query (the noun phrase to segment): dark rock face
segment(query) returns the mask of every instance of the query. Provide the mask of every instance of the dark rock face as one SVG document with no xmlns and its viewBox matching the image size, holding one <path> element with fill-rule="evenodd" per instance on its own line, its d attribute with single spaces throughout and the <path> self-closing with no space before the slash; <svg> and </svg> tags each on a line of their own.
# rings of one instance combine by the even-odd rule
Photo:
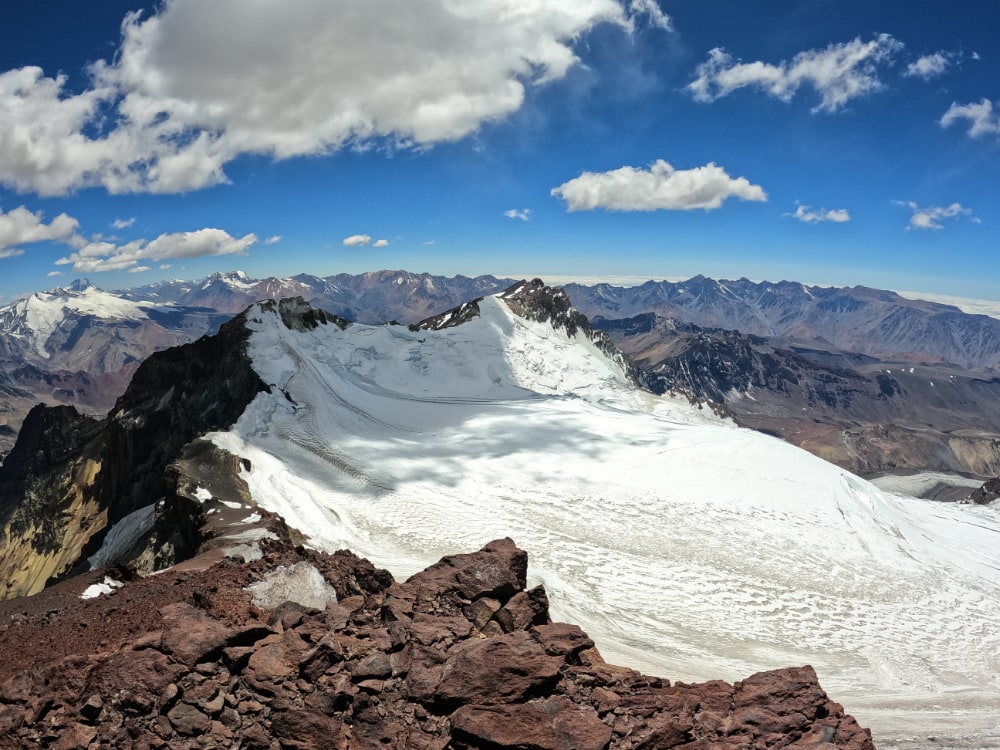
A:
<svg viewBox="0 0 1000 750">
<path fill-rule="evenodd" d="M 7 592 L 0 592 L 0 598 L 37 592 L 48 578 L 68 575 L 86 568 L 86 558 L 98 550 L 109 527 L 132 512 L 163 500 L 148 542 L 159 568 L 193 554 L 198 545 L 199 505 L 175 492 L 168 469 L 195 438 L 209 431 L 228 428 L 265 386 L 253 370 L 245 350 L 249 332 L 240 315 L 211 337 L 152 355 L 138 368 L 129 387 L 106 420 L 95 420 L 78 414 L 72 407 L 37 407 L 31 412 L 15 446 L 0 469 L 0 523 L 6 523 L 7 535 L 0 552 Z M 37 554 L 28 554 L 25 544 L 29 544 Z"/>
<path fill-rule="evenodd" d="M 28 414 L 15 447 L 0 469 L 0 584 L 0 599 L 33 593 L 43 587 L 48 579 L 70 569 L 93 532 L 102 525 L 105 517 L 93 483 L 94 477 L 99 469 L 104 423 L 80 414 L 72 407 L 46 407 L 39 405 Z"/>
<path fill-rule="evenodd" d="M 218 334 L 153 355 L 140 366 L 126 392 L 117 402 L 108 419 L 107 458 L 100 478 L 102 495 L 109 501 L 111 523 L 165 495 L 164 469 L 179 456 L 184 446 L 205 432 L 226 428 L 236 421 L 253 398 L 267 387 L 252 368 L 246 350 L 249 334 L 243 314 L 221 327 Z"/>
<path fill-rule="evenodd" d="M 0 747 L 255 748 L 266 750 L 325 748 L 600 750 L 608 748 L 746 748 L 813 747 L 873 750 L 870 734 L 824 694 L 810 666 L 760 673 L 738 683 L 677 684 L 605 663 L 586 634 L 574 625 L 550 623 L 544 597 L 524 590 L 526 554 L 505 538 L 472 554 L 451 556 L 402 584 L 344 551 L 334 557 L 276 544 L 264 560 L 240 566 L 230 560 L 201 571 L 161 575 L 129 583 L 112 597 L 57 606 L 59 591 L 49 590 L 44 611 L 10 622 L 0 604 L 0 650 L 20 643 L 20 654 L 0 667 Z M 305 562 L 316 567 L 340 597 L 321 611 L 285 602 L 269 612 L 252 606 L 245 586 L 280 567 Z M 86 639 L 63 639 L 29 670 L 22 665 L 47 632 L 81 629 Z M 502 618 L 499 613 L 520 608 L 519 598 L 533 602 L 531 618 Z"/>
<path fill-rule="evenodd" d="M 996 477 L 985 482 L 982 487 L 971 494 L 968 498 L 968 502 L 979 504 L 989 504 L 1000 498 L 1000 477 Z"/>
</svg>

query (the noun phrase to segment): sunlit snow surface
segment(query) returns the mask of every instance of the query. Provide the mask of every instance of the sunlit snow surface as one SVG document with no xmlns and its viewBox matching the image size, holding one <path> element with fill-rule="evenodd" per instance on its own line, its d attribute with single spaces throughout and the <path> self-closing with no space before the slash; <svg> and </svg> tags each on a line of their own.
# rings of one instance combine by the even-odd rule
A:
<svg viewBox="0 0 1000 750">
<path fill-rule="evenodd" d="M 674 679 L 742 678 L 758 670 L 809 663 L 817 669 L 824 687 L 873 730 L 880 747 L 1000 747 L 1000 516 L 996 509 L 939 504 L 891 494 L 779 440 L 732 426 L 684 402 L 653 397 L 631 387 L 616 366 L 583 341 L 516 317 L 494 298 L 485 299 L 480 318 L 452 329 L 412 332 L 401 326 L 322 326 L 310 332 L 289 332 L 271 312 L 252 314 L 251 357 L 272 393 L 259 395 L 231 432 L 214 434 L 217 444 L 251 460 L 247 481 L 256 500 L 329 549 L 348 547 L 403 578 L 446 554 L 473 549 L 496 537 L 509 536 L 529 552 L 531 581 L 545 583 L 557 618 L 578 623 L 594 637 L 606 659 Z"/>
</svg>

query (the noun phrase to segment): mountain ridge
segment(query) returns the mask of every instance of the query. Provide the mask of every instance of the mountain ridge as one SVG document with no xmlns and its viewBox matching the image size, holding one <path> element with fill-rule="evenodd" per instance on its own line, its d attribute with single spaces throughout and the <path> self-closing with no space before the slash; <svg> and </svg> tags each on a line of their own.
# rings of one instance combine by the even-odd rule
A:
<svg viewBox="0 0 1000 750">
<path fill-rule="evenodd" d="M 669 350 L 675 333 L 616 340 L 644 371 L 638 374 L 650 388 L 678 387 L 718 408 L 743 410 L 743 424 L 777 434 L 865 476 L 887 471 L 924 470 L 960 472 L 984 478 L 1000 472 L 1000 426 L 994 416 L 1000 380 L 994 367 L 965 365 L 989 360 L 998 320 L 965 314 L 950 306 L 904 299 L 895 293 L 863 287 L 825 288 L 786 282 L 717 281 L 699 276 L 679 283 L 649 281 L 637 287 L 567 285 L 569 299 L 599 323 L 638 308 L 649 314 L 666 306 L 680 323 L 705 330 L 732 331 L 726 343 L 715 333 L 701 344 L 703 364 L 719 378 L 723 359 L 734 383 L 756 379 L 755 392 L 678 377 L 654 370 L 693 366 L 680 360 L 669 363 L 656 353 Z M 113 293 L 100 292 L 86 279 L 45 294 L 56 307 L 41 318 L 61 321 L 56 332 L 30 337 L 0 334 L 0 364 L 8 363 L 0 383 L 0 415 L 6 414 L 0 435 L 0 448 L 11 446 L 21 419 L 38 400 L 73 405 L 96 417 L 107 412 L 146 353 L 205 334 L 226 316 L 210 307 L 239 311 L 263 296 L 296 296 L 344 318 L 370 324 L 396 321 L 412 325 L 484 295 L 498 293 L 514 282 L 493 277 L 445 277 L 385 270 L 365 274 L 254 279 L 243 272 L 219 273 L 198 281 L 170 281 Z M 750 356 L 735 356 L 733 346 L 737 336 L 759 336 L 767 341 L 751 347 L 769 348 L 802 383 L 813 383 L 802 397 L 789 380 L 761 378 L 763 365 Z M 66 313 L 59 296 L 110 295 L 107 308 L 129 306 L 125 317 L 103 319 L 97 314 Z M 921 336 L 932 344 L 925 353 L 900 331 L 939 331 Z M 820 423 L 790 409 L 800 401 Z M 0 321 L 12 317 L 14 308 L 0 308 Z M 830 330 L 820 337 L 820 322 Z M 967 364 L 949 365 L 948 357 Z"/>
<path fill-rule="evenodd" d="M 199 550 L 222 556 L 230 548 L 252 557 L 283 535 L 322 550 L 348 548 L 402 575 L 419 571 L 450 547 L 473 549 L 505 532 L 532 551 L 537 579 L 558 603 L 558 618 L 583 623 L 605 653 L 625 665 L 643 663 L 684 680 L 735 676 L 794 663 L 812 663 L 827 685 L 886 736 L 896 736 L 895 714 L 879 713 L 879 695 L 894 694 L 899 705 L 936 717 L 956 680 L 976 690 L 969 716 L 993 716 L 997 701 L 985 655 L 998 645 L 987 625 L 995 613 L 997 519 L 991 506 L 930 504 L 889 494 L 778 440 L 739 427 L 680 398 L 657 397 L 636 387 L 628 372 L 590 338 L 553 323 L 552 310 L 577 320 L 562 291 L 550 290 L 531 305 L 532 282 L 510 293 L 543 320 L 518 315 L 501 293 L 483 298 L 462 325 L 431 328 L 351 323 L 312 310 L 304 300 L 256 304 L 233 324 L 225 347 L 214 338 L 151 357 L 119 409 L 108 416 L 123 439 L 97 461 L 120 491 L 119 509 L 97 508 L 116 520 L 87 562 L 102 565 L 120 562 L 145 574 Z M 225 380 L 238 375 L 247 387 L 219 425 L 192 428 L 216 399 L 194 374 L 208 368 L 218 389 L 238 393 Z M 191 441 L 174 447 L 162 437 L 176 414 Z M 248 358 L 250 365 L 205 366 L 223 356 Z M 184 397 L 186 382 L 205 399 Z M 3 466 L 0 481 L 17 467 Z"/>
</svg>

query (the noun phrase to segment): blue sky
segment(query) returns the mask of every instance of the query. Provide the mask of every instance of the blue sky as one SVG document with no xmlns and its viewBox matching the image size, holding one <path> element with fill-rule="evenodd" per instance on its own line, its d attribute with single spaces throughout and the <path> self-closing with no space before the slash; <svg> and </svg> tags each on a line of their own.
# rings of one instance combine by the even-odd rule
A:
<svg viewBox="0 0 1000 750">
<path fill-rule="evenodd" d="M 241 268 L 254 276 L 402 268 L 433 273 L 658 278 L 703 275 L 882 287 L 998 299 L 1000 191 L 1000 4 L 826 0 L 364 0 L 99 2 L 48 0 L 5 4 L 0 52 L 0 292 L 5 300 L 85 275 L 106 289 Z"/>
</svg>

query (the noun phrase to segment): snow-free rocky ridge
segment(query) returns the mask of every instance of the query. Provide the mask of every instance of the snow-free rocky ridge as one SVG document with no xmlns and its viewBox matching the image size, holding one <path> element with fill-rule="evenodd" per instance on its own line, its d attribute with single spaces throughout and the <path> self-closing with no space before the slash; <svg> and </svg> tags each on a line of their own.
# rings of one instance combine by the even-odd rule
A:
<svg viewBox="0 0 1000 750">
<path fill-rule="evenodd" d="M 204 542 L 203 522 L 226 534 L 249 533 L 239 542 L 247 555 L 283 522 L 310 546 L 324 551 L 347 547 L 401 576 L 417 572 L 443 555 L 510 535 L 532 555 L 531 585 L 544 583 L 559 619 L 580 623 L 610 660 L 684 680 L 737 679 L 758 671 L 812 663 L 827 689 L 872 728 L 882 747 L 918 747 L 932 734 L 957 746 L 983 747 L 997 738 L 1000 592 L 996 508 L 932 504 L 892 495 L 781 441 L 743 429 L 683 399 L 657 397 L 636 387 L 632 371 L 606 354 L 606 338 L 566 324 L 578 319 L 561 293 L 527 282 L 506 294 L 485 297 L 422 326 L 352 324 L 297 301 L 255 304 L 227 329 L 228 340 L 205 339 L 204 350 L 232 357 L 224 372 L 249 386 L 225 411 L 233 417 L 197 434 L 197 386 L 188 387 L 180 353 L 171 354 L 172 377 L 145 377 L 143 396 L 129 396 L 111 416 L 136 465 L 167 472 L 171 480 L 148 480 L 149 517 L 165 531 L 172 512 L 188 520 L 193 544 Z M 127 502 L 89 557 L 104 564 L 121 558 L 113 550 L 140 550 L 139 560 L 164 559 L 174 542 L 129 536 L 141 507 Z M 136 447 L 154 444 L 140 434 L 151 424 L 165 430 L 176 417 L 195 434 L 173 459 L 161 451 L 155 461 Z M 160 367 L 157 354 L 148 361 L 151 375 Z M 219 377 L 217 368 L 205 367 L 205 377 Z"/>
</svg>

